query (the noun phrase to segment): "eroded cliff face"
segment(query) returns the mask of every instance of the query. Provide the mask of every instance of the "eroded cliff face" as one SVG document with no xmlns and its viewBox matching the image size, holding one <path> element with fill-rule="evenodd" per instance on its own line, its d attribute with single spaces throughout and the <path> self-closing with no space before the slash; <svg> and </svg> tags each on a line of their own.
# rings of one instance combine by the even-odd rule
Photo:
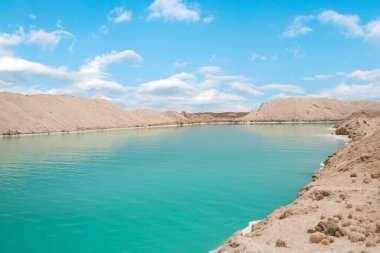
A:
<svg viewBox="0 0 380 253">
<path fill-rule="evenodd" d="M 322 98 L 289 98 L 287 99 L 280 99 L 263 103 L 257 111 L 251 113 L 246 116 L 241 118 L 244 121 L 331 121 L 340 120 L 346 117 L 352 113 L 360 110 L 375 109 L 380 110 L 380 103 L 370 102 L 366 101 L 346 102 L 334 99 Z"/>
<path fill-rule="evenodd" d="M 252 231 L 244 236 L 239 231 L 229 239 L 219 248 L 215 252 L 312 252 L 380 252 L 380 117 L 378 112 L 361 112 L 353 115 L 342 121 L 337 123 L 338 132 L 350 135 L 353 139 L 346 145 L 328 157 L 324 164 L 324 168 L 315 174 L 312 182 L 300 190 L 298 197 L 293 203 L 276 210 L 262 221 L 252 227 Z"/>
</svg>

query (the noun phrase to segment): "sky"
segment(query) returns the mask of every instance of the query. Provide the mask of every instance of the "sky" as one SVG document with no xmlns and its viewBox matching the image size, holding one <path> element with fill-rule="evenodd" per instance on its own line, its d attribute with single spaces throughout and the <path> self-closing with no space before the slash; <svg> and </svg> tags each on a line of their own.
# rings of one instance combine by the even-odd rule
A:
<svg viewBox="0 0 380 253">
<path fill-rule="evenodd" d="M 209 111 L 253 111 L 264 101 L 289 97 L 325 97 L 346 100 L 365 100 L 380 101 L 380 0 L 322 0 L 316 1 L 294 0 L 241 0 L 126 0 L 122 1 L 100 0 L 57 0 L 53 1 L 31 0 L 0 0 L 0 91 L 34 94 L 75 95 L 90 98 L 102 98 L 128 110 L 146 108 L 162 111 L 170 110 L 196 112 Z"/>
</svg>

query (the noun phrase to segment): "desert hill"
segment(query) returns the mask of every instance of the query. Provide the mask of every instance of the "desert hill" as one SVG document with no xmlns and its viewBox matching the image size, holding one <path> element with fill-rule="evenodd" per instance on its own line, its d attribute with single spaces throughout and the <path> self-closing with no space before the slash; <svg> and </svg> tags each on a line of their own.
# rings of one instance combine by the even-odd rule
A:
<svg viewBox="0 0 380 253">
<path fill-rule="evenodd" d="M 380 103 L 364 101 L 346 102 L 337 99 L 319 98 L 289 98 L 285 99 L 280 99 L 263 103 L 257 111 L 251 113 L 240 119 L 244 121 L 325 121 L 342 119 L 354 112 L 361 110 L 366 110 L 371 109 L 376 110 L 380 110 Z"/>
</svg>

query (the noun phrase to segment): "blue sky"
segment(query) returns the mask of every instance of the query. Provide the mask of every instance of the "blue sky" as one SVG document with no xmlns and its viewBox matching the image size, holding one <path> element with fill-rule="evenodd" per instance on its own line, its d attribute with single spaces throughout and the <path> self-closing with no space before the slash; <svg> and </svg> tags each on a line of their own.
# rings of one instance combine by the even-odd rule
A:
<svg viewBox="0 0 380 253">
<path fill-rule="evenodd" d="M 259 1 L 185 0 L 65 1 L 14 1 L 0 2 L 0 90 L 28 94 L 40 93 L 77 95 L 92 98 L 101 97 L 127 109 L 149 108 L 157 110 L 216 111 L 247 111 L 257 108 L 260 102 L 289 96 L 306 97 L 328 97 L 349 100 L 380 100 L 380 1 L 373 0 L 359 1 L 313 1 L 295 0 Z"/>
</svg>

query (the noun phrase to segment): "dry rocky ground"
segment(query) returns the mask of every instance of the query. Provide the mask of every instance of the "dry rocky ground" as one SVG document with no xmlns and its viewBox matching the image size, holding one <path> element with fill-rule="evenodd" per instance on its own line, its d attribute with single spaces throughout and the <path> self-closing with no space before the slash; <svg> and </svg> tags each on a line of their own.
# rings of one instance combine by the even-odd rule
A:
<svg viewBox="0 0 380 253">
<path fill-rule="evenodd" d="M 315 174 L 312 182 L 301 189 L 296 200 L 287 206 L 279 208 L 259 223 L 252 226 L 252 232 L 244 235 L 240 232 L 236 233 L 214 252 L 220 253 L 257 252 L 338 252 L 346 253 L 363 252 L 380 252 L 380 112 L 371 111 L 367 112 L 357 112 L 346 119 L 336 124 L 337 133 L 346 134 L 353 138 L 350 142 L 336 152 L 330 155 L 324 163 L 324 168 Z"/>
</svg>

